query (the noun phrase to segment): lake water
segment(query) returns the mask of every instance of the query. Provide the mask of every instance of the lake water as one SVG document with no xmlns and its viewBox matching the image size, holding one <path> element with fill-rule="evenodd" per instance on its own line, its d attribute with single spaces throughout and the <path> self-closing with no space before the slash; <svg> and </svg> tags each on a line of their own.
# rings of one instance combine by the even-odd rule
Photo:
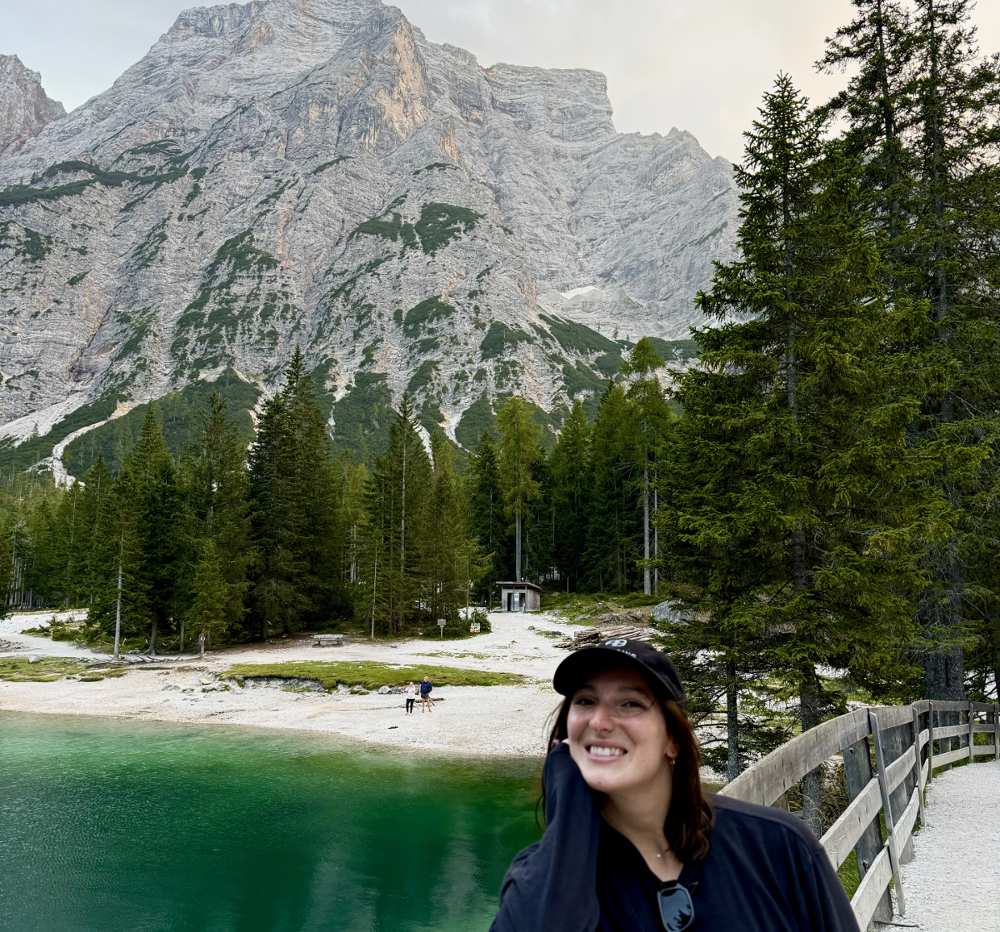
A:
<svg viewBox="0 0 1000 932">
<path fill-rule="evenodd" d="M 450 761 L 423 755 L 373 751 L 308 735 L 0 713 L 0 930 L 68 930 L 338 930 L 342 932 L 476 932 L 487 929 L 496 906 L 500 881 L 513 853 L 536 838 L 534 804 L 538 765 L 532 762 Z"/>
</svg>

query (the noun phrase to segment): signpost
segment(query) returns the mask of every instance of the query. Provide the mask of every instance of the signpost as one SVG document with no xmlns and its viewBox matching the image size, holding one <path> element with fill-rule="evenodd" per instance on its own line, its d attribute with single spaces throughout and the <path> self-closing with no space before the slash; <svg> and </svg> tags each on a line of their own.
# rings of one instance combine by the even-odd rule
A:
<svg viewBox="0 0 1000 932">
<path fill-rule="evenodd" d="M 437 623 L 438 627 L 439 625 L 440 633 L 440 638 L 443 639 L 443 635 L 444 629 L 447 623 L 445 619 L 438 618 Z"/>
</svg>

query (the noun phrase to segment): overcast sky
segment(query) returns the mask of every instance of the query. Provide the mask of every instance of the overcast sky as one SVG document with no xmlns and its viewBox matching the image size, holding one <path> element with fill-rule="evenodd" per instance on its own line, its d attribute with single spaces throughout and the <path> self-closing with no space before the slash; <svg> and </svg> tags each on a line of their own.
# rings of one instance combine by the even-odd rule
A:
<svg viewBox="0 0 1000 932">
<path fill-rule="evenodd" d="M 827 98 L 843 79 L 816 75 L 812 63 L 822 54 L 824 38 L 851 17 L 850 0 L 397 0 L 396 4 L 431 41 L 449 43 L 471 50 L 484 66 L 504 62 L 551 67 L 587 67 L 606 73 L 618 130 L 665 133 L 674 126 L 691 131 L 711 154 L 737 160 L 742 154 L 742 132 L 754 116 L 761 94 L 779 70 L 789 71 L 800 88 L 817 101 Z M 0 0 L 0 53 L 17 54 L 29 68 L 40 72 L 47 93 L 71 109 L 106 88 L 168 29 L 180 10 L 195 4 L 181 0 Z M 975 16 L 984 52 L 1000 50 L 1000 0 L 981 0 Z"/>
</svg>

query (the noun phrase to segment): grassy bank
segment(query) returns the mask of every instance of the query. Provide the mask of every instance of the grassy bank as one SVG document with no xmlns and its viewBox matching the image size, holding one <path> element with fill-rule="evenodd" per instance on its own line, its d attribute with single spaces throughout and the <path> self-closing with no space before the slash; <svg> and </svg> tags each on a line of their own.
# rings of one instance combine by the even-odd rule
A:
<svg viewBox="0 0 1000 932">
<path fill-rule="evenodd" d="M 527 678 L 515 674 L 463 669 L 439 666 L 408 666 L 398 667 L 372 662 L 321 662 L 305 661 L 264 664 L 236 664 L 221 674 L 221 678 L 241 682 L 254 679 L 285 679 L 318 682 L 327 690 L 335 690 L 338 685 L 362 687 L 369 690 L 375 690 L 382 686 L 401 686 L 427 676 L 435 686 L 472 686 L 519 685 L 528 682 Z"/>
<path fill-rule="evenodd" d="M 103 679 L 122 676 L 126 671 L 120 668 L 108 669 L 88 662 L 70 658 L 51 657 L 41 658 L 33 662 L 24 656 L 14 658 L 0 658 L 0 680 L 12 682 L 52 682 L 67 678 L 75 678 L 81 681 L 90 682 L 99 681 Z"/>
</svg>

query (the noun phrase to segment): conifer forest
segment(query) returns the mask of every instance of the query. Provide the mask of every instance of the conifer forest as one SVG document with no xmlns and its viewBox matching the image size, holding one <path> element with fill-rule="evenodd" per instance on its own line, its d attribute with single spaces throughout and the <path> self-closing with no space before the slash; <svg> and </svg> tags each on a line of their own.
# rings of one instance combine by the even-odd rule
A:
<svg viewBox="0 0 1000 932">
<path fill-rule="evenodd" d="M 0 586 L 9 608 L 87 608 L 89 638 L 145 650 L 196 649 L 308 630 L 361 630 L 382 637 L 467 630 L 459 610 L 496 599 L 496 581 L 526 578 L 552 593 L 640 593 L 672 605 L 660 635 L 691 685 L 692 714 L 725 716 L 729 736 L 717 759 L 730 776 L 785 737 L 767 712 L 776 700 L 796 709 L 803 730 L 847 708 L 823 671 L 840 670 L 873 702 L 995 697 L 1000 663 L 1000 57 L 980 53 L 966 0 L 853 0 L 854 18 L 829 38 L 816 67 L 843 75 L 843 88 L 831 101 L 808 101 L 782 72 L 762 99 L 736 172 L 741 201 L 738 259 L 717 265 L 712 288 L 698 295 L 697 363 L 669 376 L 651 340 L 640 339 L 602 393 L 556 412 L 557 432 L 518 396 L 497 400 L 497 418 L 471 451 L 422 426 L 407 397 L 401 400 L 385 448 L 369 458 L 336 445 L 300 353 L 289 362 L 281 388 L 263 404 L 248 447 L 222 397 L 208 401 L 186 450 L 171 454 L 154 404 L 137 441 L 114 471 L 100 457 L 71 488 L 58 488 L 45 473 L 11 473 L 0 488 Z"/>
</svg>

